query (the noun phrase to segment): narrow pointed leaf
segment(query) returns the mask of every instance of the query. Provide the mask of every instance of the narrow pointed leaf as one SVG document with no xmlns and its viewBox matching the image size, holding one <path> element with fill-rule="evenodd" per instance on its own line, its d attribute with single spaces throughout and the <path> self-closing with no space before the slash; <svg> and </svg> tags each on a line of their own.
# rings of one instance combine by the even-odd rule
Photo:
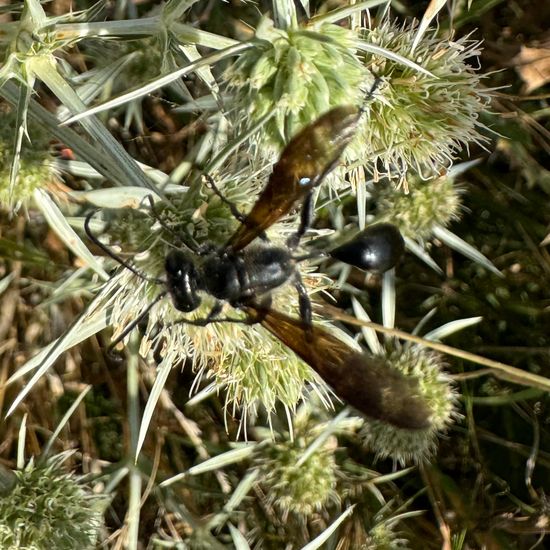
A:
<svg viewBox="0 0 550 550">
<path fill-rule="evenodd" d="M 440 275 L 443 275 L 443 271 L 435 262 L 424 249 L 418 243 L 411 239 L 405 236 L 404 239 L 406 244 L 406 248 Z"/>
<path fill-rule="evenodd" d="M 150 423 L 152 417 L 159 399 L 163 390 L 172 366 L 171 361 L 163 362 L 158 367 L 156 377 L 148 399 L 142 416 L 141 421 L 138 438 L 135 451 L 135 459 L 136 461 L 146 436 Z"/>
<path fill-rule="evenodd" d="M 484 318 L 479 316 L 470 318 L 456 320 L 445 324 L 435 329 L 424 335 L 424 338 L 428 340 L 440 340 L 461 330 L 479 323 Z"/>
<path fill-rule="evenodd" d="M 64 351 L 81 342 L 108 326 L 109 311 L 104 310 L 98 311 L 89 317 L 87 312 L 95 302 L 92 302 L 86 311 L 84 311 L 76 322 L 59 338 L 44 348 L 36 355 L 19 368 L 6 382 L 7 385 L 11 384 L 35 369 L 39 369 L 40 376 L 35 376 L 25 387 L 7 413 L 9 415 L 30 390 L 36 381 L 57 359 Z"/>
<path fill-rule="evenodd" d="M 236 550 L 250 550 L 250 547 L 243 534 L 236 528 L 231 524 L 229 526 L 230 532 L 235 549 Z"/>
<path fill-rule="evenodd" d="M 122 105 L 128 102 L 145 96 L 173 82 L 186 74 L 193 72 L 199 68 L 213 64 L 230 56 L 235 55 L 251 46 L 247 44 L 238 44 L 216 52 L 197 61 L 188 64 L 184 67 L 167 75 L 152 80 L 148 83 L 138 89 L 126 93 L 93 108 L 81 112 L 64 121 L 63 124 L 67 125 L 103 111 Z"/>
<path fill-rule="evenodd" d="M 42 451 L 41 459 L 46 459 L 52 446 L 55 442 L 61 431 L 68 421 L 74 412 L 78 407 L 93 386 L 89 385 L 84 388 L 84 389 L 77 397 L 61 419 L 58 423 L 53 433 L 52 433 Z"/>
<path fill-rule="evenodd" d="M 395 267 L 383 273 L 381 294 L 382 302 L 382 313 L 383 325 L 389 328 L 393 328 L 395 324 L 396 300 L 395 273 Z"/>
<path fill-rule="evenodd" d="M 429 26 L 431 22 L 448 1 L 446 0 L 431 0 L 430 3 L 426 9 L 420 23 L 411 48 L 411 54 L 413 53 L 424 34 Z"/>
<path fill-rule="evenodd" d="M 109 276 L 95 257 L 89 250 L 77 234 L 71 227 L 58 207 L 45 191 L 38 189 L 32 194 L 35 202 L 42 212 L 52 230 L 56 233 L 65 244 L 76 256 L 80 258 L 101 277 L 106 281 Z"/>
<path fill-rule="evenodd" d="M 379 341 L 375 330 L 369 327 L 361 327 L 361 330 L 367 344 L 374 355 L 382 353 L 382 347 Z M 357 319 L 368 322 L 371 322 L 371 320 L 367 313 L 359 302 L 355 297 L 352 297 L 352 303 L 354 314 L 357 318 Z"/>
<path fill-rule="evenodd" d="M 316 550 L 322 547 L 322 546 L 338 528 L 342 522 L 350 516 L 354 509 L 355 505 L 352 505 L 346 510 L 322 533 L 301 549 L 304 550 Z"/>
<path fill-rule="evenodd" d="M 358 49 L 367 52 L 384 57 L 418 72 L 436 79 L 436 76 L 416 63 L 396 53 L 379 46 L 366 42 L 363 40 L 358 40 L 356 43 Z"/>
<path fill-rule="evenodd" d="M 490 260 L 475 248 L 459 237 L 447 229 L 437 224 L 432 228 L 433 235 L 445 244 L 475 262 L 479 264 L 500 277 L 504 277 L 503 273 L 495 267 Z"/>
</svg>

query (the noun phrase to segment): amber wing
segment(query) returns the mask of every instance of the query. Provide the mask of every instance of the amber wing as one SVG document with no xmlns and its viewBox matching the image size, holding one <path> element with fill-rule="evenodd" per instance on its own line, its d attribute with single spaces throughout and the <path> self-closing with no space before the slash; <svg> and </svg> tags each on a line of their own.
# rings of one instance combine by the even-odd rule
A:
<svg viewBox="0 0 550 550">
<path fill-rule="evenodd" d="M 365 415 L 391 424 L 399 428 L 414 430 L 427 429 L 430 425 L 430 410 L 420 394 L 417 381 L 406 377 L 386 364 L 383 359 L 356 351 L 321 327 L 314 326 L 307 332 L 302 321 L 270 309 L 262 309 L 244 308 L 252 315 L 258 315 L 262 326 L 279 339 L 312 367 L 333 389 L 336 395 Z"/>
<path fill-rule="evenodd" d="M 236 250 L 242 249 L 291 209 L 295 202 L 303 198 L 315 187 L 320 184 L 324 177 L 336 166 L 343 151 L 354 135 L 360 116 L 360 109 L 351 105 L 344 105 L 332 109 L 303 129 L 288 143 L 275 166 L 267 184 L 251 211 L 226 245 Z"/>
</svg>

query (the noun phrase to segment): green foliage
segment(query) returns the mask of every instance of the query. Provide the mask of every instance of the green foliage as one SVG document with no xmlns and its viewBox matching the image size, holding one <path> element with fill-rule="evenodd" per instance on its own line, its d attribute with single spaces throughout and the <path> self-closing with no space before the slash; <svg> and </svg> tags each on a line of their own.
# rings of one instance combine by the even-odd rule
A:
<svg viewBox="0 0 550 550">
<path fill-rule="evenodd" d="M 460 200 L 461 188 L 456 185 L 452 178 L 445 176 L 427 181 L 421 181 L 418 177 L 407 179 L 408 193 L 403 193 L 402 189 L 396 189 L 391 186 L 384 187 L 377 198 L 377 220 L 395 224 L 404 236 L 420 241 L 426 241 L 431 238 L 433 228 L 435 224 L 445 227 L 460 218 Z"/>
<path fill-rule="evenodd" d="M 10 183 L 10 167 L 13 160 L 13 148 L 14 138 L 20 130 L 17 126 L 17 115 L 16 110 L 4 104 L 0 106 L 0 117 L 2 121 L 0 125 L 0 204 L 4 206 L 22 204 L 31 197 L 35 189 L 44 188 L 57 178 L 48 161 L 52 160 L 50 149 L 50 136 L 44 128 L 37 124 L 30 124 L 25 133 L 29 136 L 24 142 L 16 181 L 14 187 Z"/>
<path fill-rule="evenodd" d="M 418 346 L 412 345 L 402 346 L 397 344 L 394 349 L 389 349 L 386 356 L 388 368 L 393 368 L 406 375 L 418 380 L 420 393 L 430 408 L 430 427 L 420 430 L 408 430 L 393 427 L 382 421 L 374 420 L 365 423 L 361 436 L 366 445 L 374 451 L 378 457 L 385 458 L 390 457 L 404 465 L 410 462 L 421 463 L 430 459 L 437 447 L 437 437 L 456 420 L 456 404 L 458 397 L 456 390 L 442 369 L 441 357 Z"/>
<path fill-rule="evenodd" d="M 253 46 L 241 56 L 226 70 L 225 79 L 235 96 L 237 120 L 246 115 L 247 125 L 269 114 L 273 117 L 264 127 L 264 140 L 273 142 L 279 146 L 283 145 L 301 128 L 331 108 L 343 104 L 360 103 L 368 74 L 355 55 L 355 36 L 353 32 L 337 25 L 325 24 L 316 29 L 310 29 L 306 26 L 284 30 L 273 28 L 273 22 L 264 19 L 257 31 Z"/>
<path fill-rule="evenodd" d="M 52 548 L 67 550 L 76 548 L 89 549 L 94 548 L 102 523 L 103 508 L 100 497 L 94 496 L 78 477 L 65 471 L 62 466 L 63 457 L 53 457 L 42 465 L 31 460 L 23 469 L 14 471 L 15 477 L 9 490 L 4 490 L 0 496 L 0 546 L 5 549 L 46 550 Z"/>
<path fill-rule="evenodd" d="M 543 18 L 528 2 L 502 3 L 455 3 L 439 13 L 437 30 L 389 13 L 386 3 L 322 4 L 312 17 L 290 0 L 259 4 L 169 1 L 100 3 L 84 11 L 56 15 L 62 3 L 27 2 L 0 7 L 1 97 L 0 202 L 4 208 L 0 246 L 0 360 L 3 369 L 0 402 L 24 408 L 25 416 L 9 414 L 0 425 L 3 463 L 11 467 L 0 474 L 0 547 L 9 549 L 90 548 L 100 544 L 131 548 L 251 548 L 266 550 L 333 547 L 339 550 L 419 548 L 532 548 L 548 530 L 548 432 L 548 261 L 550 172 L 546 169 L 548 105 L 543 93 L 530 101 L 512 71 L 488 72 L 510 66 L 511 40 L 539 41 Z M 316 197 L 317 221 L 296 256 L 321 248 L 321 235 L 327 248 L 371 220 L 394 222 L 407 238 L 408 252 L 394 274 L 365 276 L 333 262 L 297 262 L 306 289 L 314 302 L 314 322 L 368 354 L 383 354 L 387 367 L 415 380 L 431 412 L 429 429 L 410 431 L 362 418 L 339 403 L 306 363 L 260 327 L 234 323 L 188 326 L 165 294 L 164 259 L 170 250 L 224 245 L 239 224 L 227 206 L 207 185 L 206 173 L 243 214 L 249 211 L 267 180 L 281 147 L 301 128 L 330 108 L 344 104 L 359 105 L 363 111 L 358 133 Z M 92 233 L 149 280 L 119 266 L 83 234 L 84 219 L 93 209 Z M 375 336 L 369 318 L 431 339 L 420 343 L 394 343 L 407 335 Z M 296 229 L 299 215 L 292 213 L 266 231 L 270 241 L 283 245 Z M 273 308 L 298 317 L 297 293 L 287 285 L 272 294 Z M 53 445 L 77 450 L 65 468 L 62 457 L 15 466 Z M 118 347 L 128 361 L 114 358 L 101 331 L 111 326 L 114 339 L 137 320 L 139 325 Z M 326 302 L 349 312 L 350 294 L 362 330 L 332 319 Z M 76 407 L 57 429 L 49 423 L 69 400 Z M 189 319 L 207 317 L 214 302 L 207 296 Z M 75 470 L 98 473 L 94 495 Z M 94 385 L 82 403 L 73 401 L 75 386 Z M 71 155 L 52 159 L 50 144 L 61 143 Z M 245 319 L 241 309 L 225 304 L 221 315 Z M 399 9 L 420 19 L 417 3 L 399 4 Z M 515 101 L 493 90 L 511 84 Z M 476 162 L 453 163 L 470 148 Z M 439 338 L 456 347 L 435 353 Z M 48 186 L 59 170 L 64 186 Z M 465 28 L 472 15 L 481 32 Z"/>
<path fill-rule="evenodd" d="M 389 59 L 384 59 L 370 54 L 365 56 L 365 65 L 387 85 L 382 84 L 380 92 L 384 100 L 372 104 L 368 122 L 363 128 L 361 138 L 370 148 L 370 157 L 382 174 L 391 178 L 406 176 L 407 172 L 418 173 L 424 178 L 429 178 L 451 165 L 457 154 L 467 144 L 484 142 L 487 138 L 480 133 L 484 128 L 479 119 L 489 102 L 490 94 L 482 85 L 482 75 L 475 69 L 476 59 L 480 52 L 480 42 L 464 37 L 457 40 L 442 39 L 434 33 L 427 32 L 422 38 L 414 51 L 414 61 L 432 74 L 419 74 L 415 69 Z M 386 20 L 372 29 L 364 31 L 364 40 L 406 57 L 410 57 L 412 45 L 418 31 L 416 24 L 400 24 Z"/>
</svg>

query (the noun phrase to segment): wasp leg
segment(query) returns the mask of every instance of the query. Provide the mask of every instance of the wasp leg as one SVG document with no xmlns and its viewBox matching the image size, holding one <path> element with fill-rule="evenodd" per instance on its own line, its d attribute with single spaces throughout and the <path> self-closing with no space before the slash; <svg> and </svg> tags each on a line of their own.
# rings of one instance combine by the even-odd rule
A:
<svg viewBox="0 0 550 550">
<path fill-rule="evenodd" d="M 311 225 L 313 217 L 313 194 L 311 191 L 305 198 L 302 206 L 300 220 L 300 224 L 296 232 L 287 239 L 287 246 L 292 250 L 298 246 L 302 238 Z"/>
<path fill-rule="evenodd" d="M 312 320 L 312 310 L 311 301 L 300 275 L 296 270 L 294 277 L 294 286 L 298 294 L 299 301 L 300 319 L 304 325 L 307 341 L 313 341 Z"/>
<path fill-rule="evenodd" d="M 235 323 L 250 325 L 258 323 L 261 319 L 256 315 L 247 314 L 247 317 L 243 318 L 223 317 L 218 317 L 219 313 L 221 313 L 223 306 L 223 302 L 217 300 L 216 302 L 206 317 L 197 319 L 189 319 L 183 318 L 173 322 L 168 325 L 165 325 L 165 328 L 180 324 L 184 324 L 202 327 L 209 325 L 207 324 L 224 322 Z"/>
<path fill-rule="evenodd" d="M 382 83 L 383 79 L 379 77 L 376 77 L 370 89 L 366 93 L 365 91 L 365 96 L 364 103 L 361 108 L 361 111 L 364 112 L 367 110 L 366 104 L 373 99 L 374 95 L 375 95 L 376 91 Z"/>
</svg>

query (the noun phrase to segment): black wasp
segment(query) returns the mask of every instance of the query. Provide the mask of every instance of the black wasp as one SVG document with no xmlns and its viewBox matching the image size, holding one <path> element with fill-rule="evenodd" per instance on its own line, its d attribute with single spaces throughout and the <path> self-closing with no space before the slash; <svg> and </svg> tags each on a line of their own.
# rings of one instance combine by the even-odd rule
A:
<svg viewBox="0 0 550 550">
<path fill-rule="evenodd" d="M 200 253 L 200 257 L 182 249 L 171 250 L 165 258 L 166 279 L 154 281 L 165 284 L 166 290 L 155 299 L 155 303 L 168 292 L 176 309 L 183 312 L 194 311 L 201 303 L 200 293 L 207 293 L 217 300 L 207 318 L 180 322 L 198 325 L 226 321 L 234 322 L 259 323 L 312 367 L 332 388 L 339 397 L 367 415 L 405 429 L 423 429 L 429 427 L 429 411 L 418 390 L 416 382 L 387 367 L 382 359 L 353 349 L 327 331 L 313 324 L 310 301 L 296 266 L 301 259 L 312 256 L 293 256 L 294 251 L 310 224 L 312 216 L 312 192 L 337 164 L 343 151 L 354 135 L 362 112 L 356 107 L 348 105 L 334 108 L 298 133 L 286 146 L 274 167 L 267 184 L 249 214 L 243 217 L 233 204 L 226 200 L 210 177 L 210 186 L 230 208 L 240 222 L 239 227 L 224 246 Z M 378 224 L 369 227 L 341 246 L 321 254 L 367 270 L 386 271 L 395 265 L 404 250 L 403 238 L 392 224 Z M 264 231 L 282 216 L 289 212 L 297 201 L 303 202 L 299 227 L 284 247 L 274 245 L 265 239 Z M 299 296 L 300 318 L 291 317 L 270 307 L 269 292 L 288 282 L 293 284 Z M 246 313 L 247 320 L 219 318 L 222 302 L 227 302 Z M 138 275 L 143 276 L 129 264 L 117 257 L 89 231 L 90 213 L 85 224 L 87 235 L 111 256 Z M 118 343 L 137 323 L 132 323 L 117 340 Z"/>
</svg>

